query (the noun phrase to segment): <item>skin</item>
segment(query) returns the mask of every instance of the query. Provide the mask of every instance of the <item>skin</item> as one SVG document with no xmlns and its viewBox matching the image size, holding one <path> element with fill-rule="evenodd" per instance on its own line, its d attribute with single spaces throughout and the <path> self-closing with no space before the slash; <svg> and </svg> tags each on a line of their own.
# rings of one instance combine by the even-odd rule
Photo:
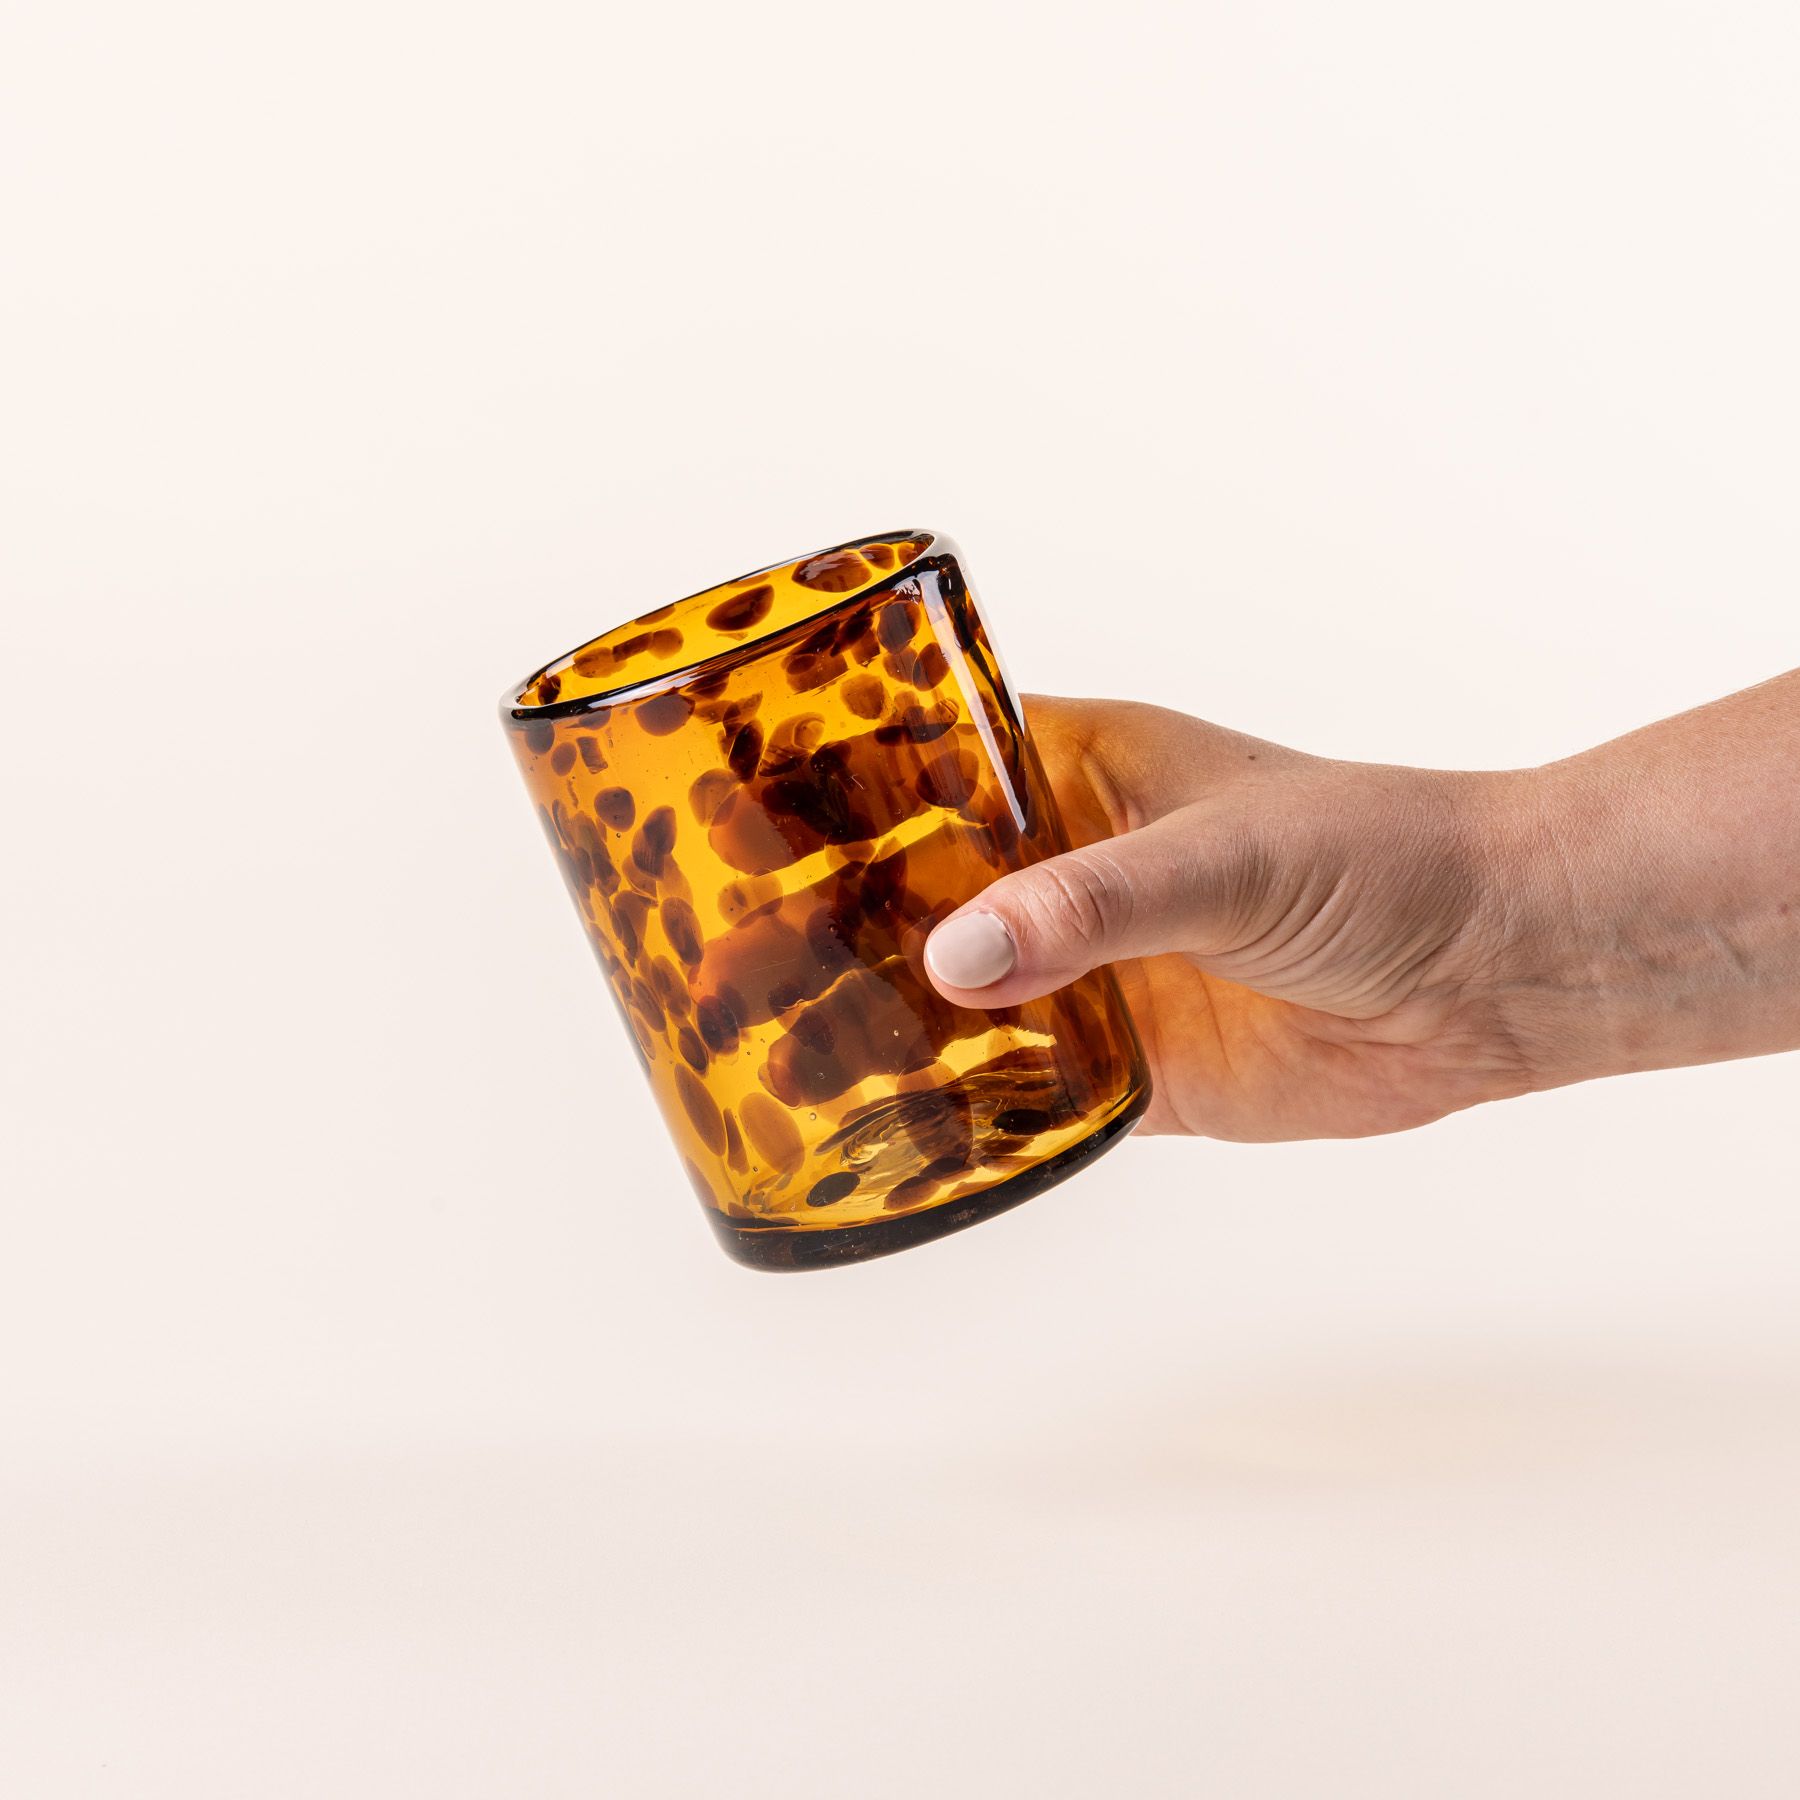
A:
<svg viewBox="0 0 1800 1800">
<path fill-rule="evenodd" d="M 933 947 L 968 914 L 998 918 L 1016 954 L 1013 971 L 979 989 L 934 983 L 965 1006 L 1003 1006 L 1047 993 L 1102 962 L 1115 964 L 1150 1057 L 1157 1092 L 1143 1129 L 1250 1141 L 1370 1135 L 1415 1127 L 1469 1106 L 1594 1077 L 1800 1048 L 1800 670 L 1539 770 L 1459 773 L 1312 758 L 1169 710 L 1122 702 L 1031 698 L 1026 711 L 1077 849 L 996 882 L 934 933 Z"/>
</svg>

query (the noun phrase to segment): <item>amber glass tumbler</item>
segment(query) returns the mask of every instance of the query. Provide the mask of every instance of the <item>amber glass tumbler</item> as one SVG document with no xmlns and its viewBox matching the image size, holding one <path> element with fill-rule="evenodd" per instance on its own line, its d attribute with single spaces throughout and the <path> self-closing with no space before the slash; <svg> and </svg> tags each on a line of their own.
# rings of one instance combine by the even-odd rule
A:
<svg viewBox="0 0 1800 1800">
<path fill-rule="evenodd" d="M 503 719 L 549 840 L 707 1217 L 730 1254 L 760 1268 L 804 1268 L 862 1259 L 932 1239 L 1008 1208 L 1064 1178 L 1136 1123 L 1150 1096 L 1141 1050 L 1113 977 L 1103 970 L 1041 1000 L 984 1012 L 949 1005 L 928 984 L 921 955 L 929 930 L 998 875 L 1068 848 L 1061 820 L 952 542 L 916 530 L 865 539 L 753 573 L 647 614 L 547 666 L 503 697 Z"/>
</svg>

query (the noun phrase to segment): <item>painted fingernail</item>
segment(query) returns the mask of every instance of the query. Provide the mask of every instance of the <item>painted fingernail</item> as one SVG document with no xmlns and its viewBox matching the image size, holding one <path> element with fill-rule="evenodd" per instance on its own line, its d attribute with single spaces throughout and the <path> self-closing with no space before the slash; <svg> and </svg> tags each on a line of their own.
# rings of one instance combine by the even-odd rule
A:
<svg viewBox="0 0 1800 1800">
<path fill-rule="evenodd" d="M 964 989 L 978 989 L 994 983 L 1010 972 L 1016 964 L 1016 949 L 1009 931 L 999 917 L 982 911 L 953 918 L 937 928 L 927 940 L 925 957 L 930 973 L 948 986 Z"/>
</svg>

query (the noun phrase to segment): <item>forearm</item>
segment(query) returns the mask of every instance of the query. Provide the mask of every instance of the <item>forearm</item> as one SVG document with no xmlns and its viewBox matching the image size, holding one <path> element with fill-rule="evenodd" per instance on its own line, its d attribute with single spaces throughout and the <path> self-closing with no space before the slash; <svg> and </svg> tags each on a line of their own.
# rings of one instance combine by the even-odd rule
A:
<svg viewBox="0 0 1800 1800">
<path fill-rule="evenodd" d="M 1535 1086 L 1800 1048 L 1800 670 L 1543 769 L 1503 778 L 1501 877 L 1495 884 L 1496 1006 Z"/>
</svg>

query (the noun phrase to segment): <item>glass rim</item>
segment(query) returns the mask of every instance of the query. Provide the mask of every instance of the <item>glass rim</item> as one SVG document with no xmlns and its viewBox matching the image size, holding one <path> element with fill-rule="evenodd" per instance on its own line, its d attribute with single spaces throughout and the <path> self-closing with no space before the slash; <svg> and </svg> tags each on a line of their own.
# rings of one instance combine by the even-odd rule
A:
<svg viewBox="0 0 1800 1800">
<path fill-rule="evenodd" d="M 956 544 L 940 531 L 911 529 L 866 534 L 797 556 L 780 558 L 746 573 L 716 582 L 607 628 L 539 666 L 520 682 L 509 684 L 499 701 L 503 721 L 509 724 L 556 720 L 636 701 L 678 688 L 710 669 L 758 656 L 790 639 L 802 638 L 818 628 L 821 622 L 864 605 L 913 576 L 931 558 L 959 554 Z M 528 703 L 522 698 L 544 675 L 620 631 L 667 615 L 668 611 L 727 588 L 841 551 L 896 540 L 912 540 L 919 546 L 912 557 L 864 585 L 844 594 L 821 593 L 819 605 L 802 616 L 723 649 L 716 649 L 690 663 L 655 675 L 629 680 L 603 690 L 545 703 Z"/>
</svg>

